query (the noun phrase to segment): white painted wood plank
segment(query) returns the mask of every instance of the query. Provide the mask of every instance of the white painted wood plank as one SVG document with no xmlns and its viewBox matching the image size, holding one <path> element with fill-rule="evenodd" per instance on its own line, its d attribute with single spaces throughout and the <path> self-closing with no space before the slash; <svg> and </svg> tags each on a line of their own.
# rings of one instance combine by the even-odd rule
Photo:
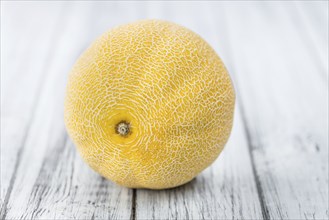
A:
<svg viewBox="0 0 329 220">
<path fill-rule="evenodd" d="M 54 28 L 59 17 L 60 5 L 53 5 L 52 10 L 47 13 L 39 8 L 35 8 L 28 4 L 18 4 L 7 2 L 1 2 L 2 7 L 1 10 L 1 185 L 1 210 L 6 211 L 2 204 L 9 198 L 11 190 L 10 183 L 14 180 L 17 166 L 31 121 L 33 117 L 34 106 L 37 101 L 42 82 L 45 76 L 44 71 L 49 56 L 47 55 L 50 48 L 54 33 Z M 38 18 L 43 16 L 43 20 Z M 37 43 L 38 47 L 34 47 Z M 1 212 L 0 219 L 3 213 Z"/>
<path fill-rule="evenodd" d="M 328 40 L 329 36 L 328 31 L 328 22 L 329 18 L 328 15 L 329 1 L 323 1 L 316 4 L 314 4 L 311 2 L 298 2 L 300 3 L 295 2 L 296 8 L 296 12 L 297 16 L 295 17 L 295 21 L 303 25 L 298 29 L 302 31 L 302 36 L 306 38 L 303 42 L 307 41 L 310 46 L 309 47 L 314 49 L 316 54 L 314 54 L 314 58 L 318 60 L 319 63 L 317 65 L 324 67 L 328 65 L 328 60 L 325 58 L 328 58 L 328 47 L 329 49 Z M 325 80 L 329 81 L 328 80 L 328 67 L 322 70 Z"/>
<path fill-rule="evenodd" d="M 312 41 L 312 37 L 304 32 L 311 31 L 302 21 L 309 18 L 290 18 L 296 11 L 296 5 L 292 2 L 281 4 L 274 2 L 253 2 L 252 4 L 232 5 L 223 11 L 223 17 L 218 13 L 222 19 L 218 19 L 220 25 L 226 26 L 222 36 L 228 44 L 225 48 L 224 54 L 230 54 L 225 58 L 229 59 L 229 68 L 233 74 L 238 94 L 238 98 L 243 108 L 243 117 L 247 124 L 247 129 L 256 170 L 256 176 L 259 182 L 259 191 L 264 215 L 268 218 L 277 219 L 328 219 L 328 85 L 322 74 L 328 72 L 328 63 L 321 66 L 316 57 L 325 56 L 320 59 L 328 61 L 328 55 L 315 49 L 321 47 L 318 41 Z M 323 31 L 314 29 L 314 36 L 318 36 Z M 225 21 L 221 20 L 225 17 Z"/>
<path fill-rule="evenodd" d="M 90 169 L 80 158 L 66 134 L 63 121 L 63 101 L 67 74 L 80 53 L 91 42 L 86 42 L 87 37 L 80 37 L 88 34 L 88 27 L 92 27 L 95 16 L 91 16 L 90 3 L 79 4 L 70 2 L 65 4 L 64 12 L 60 21 L 60 29 L 56 30 L 55 36 L 58 41 L 50 43 L 56 48 L 47 51 L 54 55 L 49 59 L 46 70 L 47 76 L 43 82 L 42 91 L 38 97 L 39 101 L 35 109 L 35 116 L 31 124 L 17 171 L 16 176 L 5 214 L 7 219 L 92 219 L 129 219 L 131 214 L 131 190 L 119 187 L 101 177 Z M 52 7 L 47 7 L 44 11 L 51 11 Z"/>
</svg>

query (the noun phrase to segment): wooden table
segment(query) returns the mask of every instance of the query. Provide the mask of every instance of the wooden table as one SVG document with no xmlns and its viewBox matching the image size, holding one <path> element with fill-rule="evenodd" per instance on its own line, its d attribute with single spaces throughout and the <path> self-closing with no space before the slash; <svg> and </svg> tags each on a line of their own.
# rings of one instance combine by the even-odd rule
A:
<svg viewBox="0 0 329 220">
<path fill-rule="evenodd" d="M 247 1 L 195 2 L 57 2 L 44 1 L 40 2 L 1 2 L 1 210 L 0 219 L 329 219 L 328 202 L 328 1 L 304 2 Z M 225 149 L 216 162 L 190 183 L 174 189 L 158 191 L 129 189 L 118 186 L 96 174 L 82 161 L 66 132 L 63 121 L 63 100 L 68 72 L 82 51 L 99 35 L 113 26 L 143 18 L 159 18 L 173 21 L 194 30 L 210 43 L 222 58 L 232 76 L 237 93 L 237 102 L 233 132 Z"/>
</svg>

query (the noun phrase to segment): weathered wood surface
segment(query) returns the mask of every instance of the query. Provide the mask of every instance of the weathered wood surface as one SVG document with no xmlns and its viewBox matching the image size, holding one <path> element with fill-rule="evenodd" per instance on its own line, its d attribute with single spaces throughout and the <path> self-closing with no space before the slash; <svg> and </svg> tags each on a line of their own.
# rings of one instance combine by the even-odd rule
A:
<svg viewBox="0 0 329 220">
<path fill-rule="evenodd" d="M 260 2 L 254 1 L 242 2 L 51 2 L 1 2 L 1 210 L 0 219 L 329 219 L 328 196 L 328 2 Z M 182 24 L 203 36 L 220 54 L 232 76 L 237 92 L 237 105 L 232 135 L 225 149 L 217 161 L 190 183 L 174 189 L 161 191 L 125 189 L 102 178 L 91 170 L 82 161 L 66 133 L 63 121 L 63 100 L 67 74 L 80 53 L 101 33 L 116 25 L 142 18 L 161 18 Z"/>
<path fill-rule="evenodd" d="M 323 57 L 328 57 L 328 41 L 323 39 L 329 35 L 326 22 L 328 16 L 318 21 L 313 20 L 313 16 L 323 16 L 323 8 L 308 8 L 315 6 L 307 2 L 298 4 L 291 2 L 284 6 L 271 2 L 261 6 L 263 12 L 266 16 L 252 12 L 256 9 L 251 6 L 228 8 L 224 11 L 225 22 L 219 22 L 222 27 L 226 26 L 219 35 L 224 37 L 224 41 L 228 42 L 223 52 L 231 62 L 229 66 L 238 92 L 238 102 L 240 103 L 243 120 L 251 152 L 251 159 L 255 168 L 256 183 L 264 217 L 272 219 L 328 219 L 328 211 L 328 61 L 323 61 Z M 261 31 L 257 35 L 251 27 L 256 27 Z M 269 25 L 272 20 L 276 20 L 273 25 Z"/>
</svg>

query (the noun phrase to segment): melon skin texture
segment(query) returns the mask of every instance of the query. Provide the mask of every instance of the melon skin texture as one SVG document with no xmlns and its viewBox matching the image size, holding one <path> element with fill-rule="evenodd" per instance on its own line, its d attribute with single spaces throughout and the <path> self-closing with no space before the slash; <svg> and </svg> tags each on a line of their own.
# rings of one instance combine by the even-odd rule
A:
<svg viewBox="0 0 329 220">
<path fill-rule="evenodd" d="M 133 188 L 141 188 L 160 189 L 176 187 L 190 181 L 215 160 L 223 149 L 229 137 L 232 127 L 235 99 L 234 89 L 228 73 L 222 61 L 212 48 L 198 35 L 184 27 L 170 22 L 155 20 L 142 20 L 114 28 L 100 36 L 79 58 L 69 75 L 65 103 L 64 117 L 68 133 L 85 162 L 98 173 L 120 185 Z M 119 123 L 127 125 L 124 136 L 117 131 Z"/>
</svg>

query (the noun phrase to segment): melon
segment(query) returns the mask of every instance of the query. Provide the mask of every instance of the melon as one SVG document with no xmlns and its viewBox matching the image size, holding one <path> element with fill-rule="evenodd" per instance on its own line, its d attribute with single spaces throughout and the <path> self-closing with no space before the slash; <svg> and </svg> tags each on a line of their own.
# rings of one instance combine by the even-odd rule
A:
<svg viewBox="0 0 329 220">
<path fill-rule="evenodd" d="M 222 61 L 210 45 L 197 34 L 186 28 L 171 22 L 159 20 L 142 20 L 113 28 L 96 39 L 78 59 L 69 75 L 65 101 L 64 119 L 68 133 L 84 161 L 94 170 L 104 177 L 120 185 L 132 188 L 164 189 L 178 186 L 190 181 L 211 164 L 220 154 L 228 140 L 232 127 L 235 99 L 235 94 L 231 79 Z"/>
</svg>

